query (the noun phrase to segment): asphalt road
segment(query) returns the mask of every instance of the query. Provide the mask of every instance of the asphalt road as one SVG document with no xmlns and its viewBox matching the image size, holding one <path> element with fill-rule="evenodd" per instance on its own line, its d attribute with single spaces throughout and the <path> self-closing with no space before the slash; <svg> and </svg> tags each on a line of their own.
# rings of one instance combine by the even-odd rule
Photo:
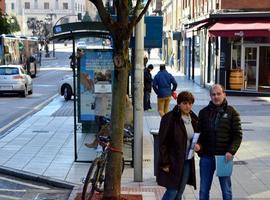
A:
<svg viewBox="0 0 270 200">
<path fill-rule="evenodd" d="M 22 121 L 30 115 L 37 112 L 54 98 L 58 93 L 58 82 L 65 74 L 72 74 L 69 64 L 69 58 L 71 49 L 61 47 L 61 44 L 59 49 L 56 48 L 56 58 L 54 59 L 49 58 L 43 59 L 40 71 L 37 75 L 37 77 L 33 79 L 33 94 L 23 98 L 16 94 L 5 94 L 0 97 L 0 137 L 2 137 L 11 131 Z M 28 180 L 23 177 L 20 178 L 14 175 L 6 175 L 0 172 L 0 200 L 15 200 L 19 199 L 26 200 L 67 200 L 72 190 L 54 186 L 51 183 L 45 184 L 41 181 L 37 181 L 33 179 Z"/>
<path fill-rule="evenodd" d="M 33 79 L 33 94 L 23 98 L 16 94 L 5 94 L 0 96 L 0 137 L 8 133 L 8 130 L 12 130 L 20 121 L 24 119 L 29 115 L 39 110 L 58 94 L 57 90 L 59 81 L 64 75 L 69 74 L 73 74 L 69 66 L 69 60 L 68 58 L 70 54 L 69 52 L 63 52 L 59 51 L 55 53 L 57 57 L 56 59 L 43 59 L 42 64 L 40 71 L 37 75 L 37 77 Z"/>
<path fill-rule="evenodd" d="M 64 200 L 68 199 L 69 195 L 70 195 L 71 189 L 67 189 L 63 188 L 55 187 L 40 182 L 23 179 L 8 175 L 0 174 L 0 199 L 3 200 L 45 200 L 43 199 L 50 200 Z"/>
</svg>

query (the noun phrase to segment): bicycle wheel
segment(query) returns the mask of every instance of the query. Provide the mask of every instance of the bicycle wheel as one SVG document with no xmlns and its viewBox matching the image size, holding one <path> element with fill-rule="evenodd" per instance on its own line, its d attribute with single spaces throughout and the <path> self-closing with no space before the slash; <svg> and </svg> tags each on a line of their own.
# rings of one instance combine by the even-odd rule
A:
<svg viewBox="0 0 270 200">
<path fill-rule="evenodd" d="M 97 177 L 97 182 L 95 184 L 95 190 L 98 192 L 103 192 L 104 190 L 105 174 L 105 173 L 107 162 L 102 162 L 102 160 L 99 164 L 98 172 Z M 122 161 L 121 165 L 122 169 L 121 168 L 123 174 L 125 162 L 124 161 L 124 157 L 122 157 Z"/>
<path fill-rule="evenodd" d="M 82 200 L 87 200 L 91 199 L 94 193 L 95 189 L 95 185 L 97 181 L 97 175 L 99 170 L 99 166 L 98 163 L 100 159 L 98 158 L 96 158 L 92 163 L 90 167 L 86 177 L 84 183 L 82 194 Z"/>
<path fill-rule="evenodd" d="M 103 192 L 104 190 L 105 175 L 105 171 L 107 162 L 105 160 L 100 162 L 99 161 L 99 166 L 97 174 L 97 180 L 95 184 L 95 190 L 98 192 Z"/>
</svg>

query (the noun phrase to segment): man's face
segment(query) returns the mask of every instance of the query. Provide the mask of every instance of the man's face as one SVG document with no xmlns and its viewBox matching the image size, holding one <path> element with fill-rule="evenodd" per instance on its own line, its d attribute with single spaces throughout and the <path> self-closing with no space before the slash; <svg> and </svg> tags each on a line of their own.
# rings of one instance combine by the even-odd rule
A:
<svg viewBox="0 0 270 200">
<path fill-rule="evenodd" d="M 225 94 L 223 90 L 220 86 L 217 86 L 213 87 L 210 95 L 212 102 L 217 106 L 221 105 L 222 104 L 224 100 L 226 95 Z"/>
</svg>

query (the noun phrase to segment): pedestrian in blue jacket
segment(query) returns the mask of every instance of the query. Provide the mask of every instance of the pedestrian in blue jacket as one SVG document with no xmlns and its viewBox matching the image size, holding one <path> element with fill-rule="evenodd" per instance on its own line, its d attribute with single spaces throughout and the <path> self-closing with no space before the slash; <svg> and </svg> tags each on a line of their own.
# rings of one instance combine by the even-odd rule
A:
<svg viewBox="0 0 270 200">
<path fill-rule="evenodd" d="M 176 90 L 177 86 L 177 84 L 175 78 L 169 73 L 166 70 L 165 64 L 161 64 L 160 66 L 160 70 L 156 75 L 154 78 L 153 83 L 153 88 L 156 94 L 157 94 L 158 102 L 158 111 L 161 117 L 166 113 L 169 111 L 169 102 L 170 104 L 171 96 L 172 92 Z"/>
</svg>

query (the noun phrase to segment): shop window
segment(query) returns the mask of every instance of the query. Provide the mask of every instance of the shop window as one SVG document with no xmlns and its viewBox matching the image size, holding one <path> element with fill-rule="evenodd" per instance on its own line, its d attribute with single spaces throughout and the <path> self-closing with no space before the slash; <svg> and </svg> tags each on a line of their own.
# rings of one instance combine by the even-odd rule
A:
<svg viewBox="0 0 270 200">
<path fill-rule="evenodd" d="M 231 62 L 231 69 L 241 69 L 241 45 L 239 44 L 232 44 L 232 54 L 231 59 L 232 57 Z"/>
</svg>

